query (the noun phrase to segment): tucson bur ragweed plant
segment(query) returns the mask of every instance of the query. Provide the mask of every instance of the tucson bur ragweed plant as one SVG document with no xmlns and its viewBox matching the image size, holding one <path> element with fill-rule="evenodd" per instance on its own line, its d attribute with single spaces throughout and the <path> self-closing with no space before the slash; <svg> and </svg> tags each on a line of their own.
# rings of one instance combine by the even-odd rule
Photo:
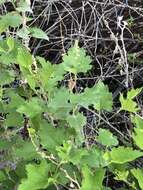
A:
<svg viewBox="0 0 143 190">
<path fill-rule="evenodd" d="M 112 128 L 103 127 L 98 128 L 96 133 L 92 137 L 92 141 L 91 145 L 84 129 L 87 125 L 87 119 L 84 113 L 86 111 L 97 114 L 101 123 L 103 112 L 112 112 L 114 103 L 112 95 L 107 85 L 101 79 L 97 80 L 92 87 L 85 87 L 81 91 L 77 89 L 78 77 L 82 74 L 92 71 L 92 58 L 86 52 L 84 48 L 80 47 L 77 39 L 73 44 L 63 55 L 60 64 L 53 64 L 41 56 L 35 56 L 30 52 L 29 43 L 31 38 L 36 38 L 45 40 L 49 40 L 47 34 L 39 28 L 27 25 L 31 20 L 28 13 L 33 13 L 29 1 L 9 1 L 13 7 L 14 11 L 3 14 L 0 18 L 0 32 L 1 36 L 0 45 L 0 189 L 9 190 L 43 190 L 60 190 L 64 189 L 85 190 L 110 190 L 113 188 L 106 185 L 106 181 L 108 174 L 113 175 L 115 181 L 121 181 L 125 183 L 125 189 L 143 189 L 143 169 L 134 167 L 132 163 L 137 159 L 143 156 L 143 145 L 142 141 L 143 135 L 143 120 L 138 114 L 141 109 L 135 100 L 136 96 L 141 93 L 142 88 L 132 89 L 128 91 L 126 96 L 120 94 L 119 100 L 121 105 L 118 112 L 127 112 L 130 116 L 132 124 L 135 126 L 131 133 L 132 145 L 127 142 L 124 146 L 116 133 L 120 132 L 107 122 L 104 123 Z M 68 83 L 63 82 L 68 75 L 69 77 Z M 7 1 L 0 1 L 1 5 Z"/>
</svg>

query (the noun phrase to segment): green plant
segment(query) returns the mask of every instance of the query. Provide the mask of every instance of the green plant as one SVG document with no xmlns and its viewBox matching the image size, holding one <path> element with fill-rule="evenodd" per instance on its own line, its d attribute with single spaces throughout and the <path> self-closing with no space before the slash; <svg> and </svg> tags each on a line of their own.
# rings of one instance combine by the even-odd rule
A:
<svg viewBox="0 0 143 190">
<path fill-rule="evenodd" d="M 142 119 L 136 118 L 132 120 L 136 125 L 132 136 L 135 143 L 140 149 L 135 150 L 131 147 L 118 146 L 118 138 L 106 129 L 99 129 L 98 134 L 94 136 L 96 142 L 91 146 L 86 145 L 87 140 L 83 128 L 87 123 L 86 118 L 81 110 L 83 108 L 88 110 L 92 109 L 98 112 L 105 111 L 112 111 L 113 102 L 112 96 L 107 87 L 102 81 L 98 81 L 92 88 L 86 88 L 81 92 L 76 91 L 77 80 L 80 73 L 85 73 L 91 69 L 91 58 L 87 56 L 85 50 L 79 47 L 77 40 L 74 44 L 63 57 L 62 63 L 55 65 L 41 57 L 34 57 L 31 53 L 28 47 L 28 41 L 31 36 L 42 39 L 48 40 L 47 35 L 39 29 L 27 27 L 24 18 L 27 22 L 26 12 L 32 12 L 28 1 L 22 1 L 16 6 L 15 1 L 11 1 L 16 11 L 2 16 L 0 22 L 0 32 L 5 36 L 0 42 L 0 112 L 1 119 L 0 122 L 1 127 L 0 130 L 0 154 L 1 158 L 0 167 L 0 188 L 5 189 L 32 190 L 45 189 L 49 190 L 56 189 L 63 186 L 68 188 L 84 190 L 111 190 L 105 185 L 104 180 L 108 171 L 115 175 L 115 179 L 124 181 L 131 189 L 138 189 L 138 184 L 142 189 L 142 171 L 136 169 L 131 167 L 130 163 L 143 155 L 141 142 L 138 140 L 142 134 L 142 127 L 136 123 L 142 123 Z M 120 95 L 121 109 L 135 114 L 139 110 L 133 99 L 142 89 L 133 89 L 127 93 L 127 99 Z M 65 79 L 65 75 L 69 76 L 68 84 L 63 86 L 61 82 Z M 130 182 L 133 177 L 135 182 Z M 17 31 L 14 34 L 13 30 Z"/>
<path fill-rule="evenodd" d="M 134 26 L 134 19 L 131 15 L 129 19 L 127 19 L 128 26 L 130 27 L 130 28 Z"/>
</svg>

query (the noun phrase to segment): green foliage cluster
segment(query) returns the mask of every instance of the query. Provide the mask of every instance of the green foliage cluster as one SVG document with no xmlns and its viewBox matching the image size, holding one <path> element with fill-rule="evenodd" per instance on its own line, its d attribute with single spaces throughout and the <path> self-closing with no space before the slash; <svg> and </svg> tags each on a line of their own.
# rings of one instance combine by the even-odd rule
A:
<svg viewBox="0 0 143 190">
<path fill-rule="evenodd" d="M 112 96 L 107 87 L 102 81 L 98 81 L 92 88 L 86 88 L 81 92 L 74 90 L 75 89 L 79 73 L 85 73 L 91 69 L 91 58 L 87 56 L 85 50 L 79 47 L 77 42 L 68 50 L 67 54 L 64 54 L 62 63 L 55 65 L 41 57 L 34 57 L 26 46 L 24 42 L 31 37 L 48 40 L 47 34 L 35 27 L 31 28 L 23 24 L 23 13 L 32 11 L 27 1 L 20 1 L 16 8 L 15 1 L 12 1 L 16 11 L 8 13 L 0 17 L 0 31 L 1 35 L 0 46 L 0 139 L 0 189 L 11 190 L 11 189 L 24 190 L 54 190 L 63 187 L 68 187 L 68 189 L 91 190 L 112 190 L 104 183 L 108 173 L 112 173 L 115 180 L 124 182 L 128 185 L 129 189 L 143 189 L 143 170 L 138 168 L 134 168 L 130 163 L 136 159 L 143 156 L 143 119 L 137 113 L 140 109 L 134 99 L 143 89 L 133 89 L 128 92 L 125 98 L 121 93 L 120 97 L 121 107 L 119 111 L 127 111 L 131 116 L 131 120 L 135 127 L 131 135 L 133 141 L 133 145 L 127 146 L 119 145 L 119 140 L 109 129 L 99 129 L 98 134 L 94 136 L 95 143 L 91 146 L 86 144 L 87 140 L 83 129 L 87 122 L 86 118 L 81 110 L 83 108 L 88 110 L 92 109 L 100 113 L 102 111 L 112 111 L 113 103 Z M 62 82 L 68 74 L 70 77 L 68 84 L 63 86 Z M 10 31 L 16 31 L 14 35 Z"/>
</svg>

